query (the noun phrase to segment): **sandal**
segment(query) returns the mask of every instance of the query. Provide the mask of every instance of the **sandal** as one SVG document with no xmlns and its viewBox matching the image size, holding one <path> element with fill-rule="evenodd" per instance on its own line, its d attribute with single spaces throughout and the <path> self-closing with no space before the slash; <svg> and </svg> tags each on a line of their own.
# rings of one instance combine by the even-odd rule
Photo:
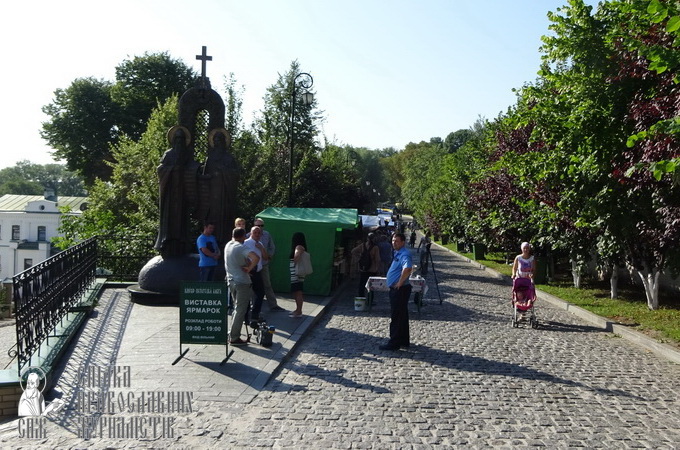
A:
<svg viewBox="0 0 680 450">
<path fill-rule="evenodd" d="M 289 313 L 289 317 L 294 318 L 298 318 L 302 317 L 302 313 L 298 313 L 293 312 Z"/>
</svg>

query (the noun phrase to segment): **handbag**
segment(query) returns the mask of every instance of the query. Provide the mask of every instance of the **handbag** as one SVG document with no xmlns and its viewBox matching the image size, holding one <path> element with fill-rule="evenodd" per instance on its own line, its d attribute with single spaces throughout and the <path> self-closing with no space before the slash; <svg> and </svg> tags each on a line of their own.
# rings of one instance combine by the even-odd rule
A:
<svg viewBox="0 0 680 450">
<path fill-rule="evenodd" d="M 295 265 L 297 276 L 303 278 L 313 273 L 313 271 L 310 254 L 306 251 L 302 253 L 302 254 L 299 260 Z"/>
</svg>

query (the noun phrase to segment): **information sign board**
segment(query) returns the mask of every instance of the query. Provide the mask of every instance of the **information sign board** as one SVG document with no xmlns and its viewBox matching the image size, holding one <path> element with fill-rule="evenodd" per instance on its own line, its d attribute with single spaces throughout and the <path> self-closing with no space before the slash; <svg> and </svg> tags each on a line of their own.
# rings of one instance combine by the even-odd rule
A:
<svg viewBox="0 0 680 450">
<path fill-rule="evenodd" d="M 180 343 L 227 345 L 227 288 L 225 283 L 213 282 L 183 282 L 181 286 L 180 301 Z"/>
</svg>

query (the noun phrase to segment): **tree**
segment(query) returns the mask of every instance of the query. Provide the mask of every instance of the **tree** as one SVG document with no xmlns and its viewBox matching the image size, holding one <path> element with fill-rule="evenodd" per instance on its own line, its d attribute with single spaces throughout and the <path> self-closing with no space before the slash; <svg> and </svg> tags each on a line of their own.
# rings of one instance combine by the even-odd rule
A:
<svg viewBox="0 0 680 450">
<path fill-rule="evenodd" d="M 243 128 L 242 115 L 243 95 L 245 91 L 244 85 L 238 86 L 236 78 L 234 73 L 230 73 L 228 78 L 225 77 L 224 82 L 224 86 L 226 94 L 226 103 L 225 107 L 226 113 L 226 122 L 225 127 L 234 139 L 239 136 Z"/>
<path fill-rule="evenodd" d="M 503 162 L 530 192 L 536 192 L 540 201 L 528 210 L 535 222 L 539 223 L 544 237 L 571 254 L 576 282 L 580 265 L 592 255 L 594 247 L 601 251 L 597 257 L 616 272 L 624 257 L 641 275 L 651 310 L 658 307 L 658 275 L 678 254 L 673 243 L 680 239 L 678 191 L 664 171 L 649 172 L 650 164 L 672 160 L 679 155 L 677 139 L 670 133 L 646 134 L 654 126 L 674 119 L 678 94 L 675 72 L 667 65 L 663 71 L 652 69 L 655 60 L 644 55 L 663 54 L 674 45 L 675 39 L 666 30 L 669 26 L 646 17 L 661 8 L 658 0 L 602 3 L 596 14 L 580 0 L 570 0 L 568 5 L 550 14 L 552 35 L 544 37 L 543 62 L 538 82 L 522 90 L 518 107 L 522 126 L 533 126 L 532 134 L 520 140 L 534 146 L 538 151 L 513 151 L 503 155 Z M 636 148 L 627 151 L 626 143 Z M 615 284 L 612 278 L 612 297 Z"/>
<path fill-rule="evenodd" d="M 672 177 L 680 160 L 680 86 L 678 46 L 680 42 L 680 6 L 677 2 L 653 0 L 649 2 L 615 2 L 607 12 L 614 18 L 611 36 L 618 71 L 614 80 L 631 88 L 625 120 L 635 133 L 627 140 L 627 148 L 615 162 L 613 176 L 625 189 L 627 206 L 635 213 L 624 230 L 631 265 L 635 268 L 644 286 L 649 309 L 658 309 L 659 276 L 665 268 L 677 274 L 680 270 L 680 252 L 676 244 L 680 239 L 680 185 Z"/>
<path fill-rule="evenodd" d="M 43 195 L 48 188 L 58 196 L 86 196 L 82 180 L 75 174 L 67 170 L 63 165 L 56 164 L 38 165 L 25 160 L 17 163 L 14 167 L 10 167 L 0 170 L 0 194 Z"/>
<path fill-rule="evenodd" d="M 423 223 L 429 222 L 429 230 L 438 234 L 443 224 L 432 213 L 434 206 L 433 195 L 443 159 L 446 153 L 441 144 L 441 140 L 429 142 L 409 143 L 403 151 L 405 160 L 403 167 L 404 181 L 402 189 L 404 202 L 413 212 L 417 220 Z"/>
<path fill-rule="evenodd" d="M 261 193 L 260 198 L 267 199 L 270 205 L 285 205 L 288 200 L 288 186 L 290 161 L 290 137 L 293 130 L 295 138 L 293 153 L 293 203 L 297 206 L 307 206 L 302 202 L 310 190 L 318 188 L 312 182 L 318 178 L 314 172 L 318 166 L 313 160 L 318 157 L 318 150 L 315 139 L 318 134 L 317 122 L 322 119 L 322 113 L 316 109 L 317 103 L 316 95 L 311 104 L 305 104 L 297 97 L 295 105 L 291 105 L 293 81 L 300 72 L 299 62 L 292 61 L 288 72 L 279 75 L 277 81 L 267 89 L 264 99 L 265 105 L 255 122 L 254 127 L 257 138 L 261 144 L 261 150 L 253 171 L 259 177 L 259 189 L 250 195 Z M 294 123 L 290 123 L 291 106 L 294 107 Z"/>
<path fill-rule="evenodd" d="M 90 191 L 88 209 L 79 216 L 70 216 L 62 220 L 60 232 L 65 236 L 58 241 L 59 248 L 65 248 L 84 239 L 101 234 L 143 235 L 151 238 L 155 237 L 158 229 L 159 217 L 158 203 L 159 191 L 156 169 L 167 146 L 167 130 L 177 123 L 177 97 L 173 96 L 157 109 L 149 119 L 147 130 L 137 142 L 125 137 L 111 150 L 116 162 L 113 166 L 111 179 L 107 182 L 98 178 Z"/>
<path fill-rule="evenodd" d="M 146 53 L 142 56 L 123 61 L 116 69 L 116 82 L 86 78 L 75 79 L 67 89 L 56 89 L 54 100 L 43 108 L 43 112 L 51 118 L 43 124 L 41 135 L 55 150 L 52 155 L 58 160 L 66 161 L 68 169 L 82 175 L 87 186 L 91 186 L 97 178 L 108 180 L 111 175 L 111 147 L 125 134 L 132 139 L 138 139 L 146 127 L 146 123 L 153 109 L 173 95 L 179 95 L 191 87 L 196 77 L 191 69 L 182 62 L 171 58 L 167 53 L 153 54 Z"/>
<path fill-rule="evenodd" d="M 55 150 L 52 154 L 56 160 L 65 160 L 69 170 L 79 173 L 84 179 L 87 185 L 91 185 L 97 177 L 107 179 L 111 173 L 110 166 L 106 163 L 111 161 L 109 145 L 116 140 L 118 133 L 116 125 L 120 114 L 119 106 L 115 104 L 111 98 L 111 82 L 89 78 L 75 79 L 67 89 L 56 89 L 53 102 L 43 107 L 43 112 L 52 119 L 44 123 L 41 135 Z"/>
<path fill-rule="evenodd" d="M 474 132 L 470 129 L 461 129 L 454 132 L 449 133 L 446 137 L 443 143 L 444 147 L 448 153 L 454 153 L 468 141 L 474 137 Z"/>
<path fill-rule="evenodd" d="M 171 57 L 167 52 L 151 54 L 147 52 L 142 56 L 136 56 L 131 59 L 125 60 L 116 67 L 116 81 L 111 90 L 111 98 L 121 109 L 123 113 L 118 124 L 121 132 L 136 141 L 146 129 L 146 123 L 154 109 L 174 95 L 182 95 L 185 91 L 194 86 L 197 79 L 195 72 L 182 61 Z"/>
</svg>

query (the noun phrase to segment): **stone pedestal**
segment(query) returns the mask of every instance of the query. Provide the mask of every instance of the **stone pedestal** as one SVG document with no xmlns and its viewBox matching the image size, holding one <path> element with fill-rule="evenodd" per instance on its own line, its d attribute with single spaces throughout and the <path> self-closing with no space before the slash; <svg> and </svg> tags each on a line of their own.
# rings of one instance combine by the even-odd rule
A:
<svg viewBox="0 0 680 450">
<path fill-rule="evenodd" d="M 137 303 L 154 304 L 179 304 L 181 281 L 197 282 L 199 278 L 199 254 L 188 254 L 183 256 L 166 258 L 159 256 L 152 258 L 141 270 L 138 277 L 139 284 L 132 286 L 128 289 L 131 294 L 132 301 Z M 223 261 L 219 261 L 212 281 L 224 280 L 224 266 Z"/>
</svg>

